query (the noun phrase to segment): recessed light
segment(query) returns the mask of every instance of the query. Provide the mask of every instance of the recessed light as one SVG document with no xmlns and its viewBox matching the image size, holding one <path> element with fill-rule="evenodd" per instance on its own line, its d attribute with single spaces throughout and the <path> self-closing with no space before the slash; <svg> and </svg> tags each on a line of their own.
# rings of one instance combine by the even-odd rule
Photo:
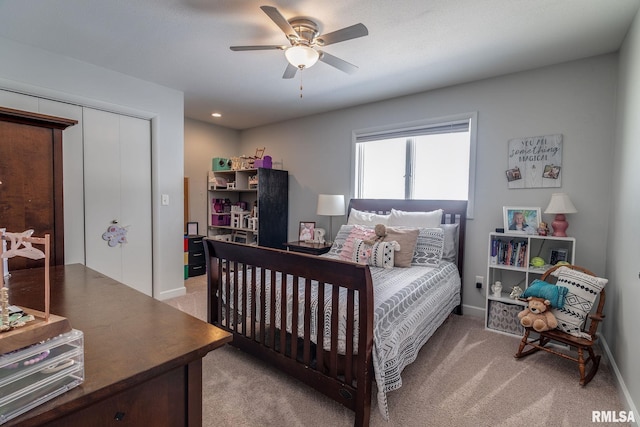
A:
<svg viewBox="0 0 640 427">
<path fill-rule="evenodd" d="M 222 114 L 220 113 L 212 113 L 211 116 L 217 118 L 223 117 L 222 116 Z"/>
</svg>

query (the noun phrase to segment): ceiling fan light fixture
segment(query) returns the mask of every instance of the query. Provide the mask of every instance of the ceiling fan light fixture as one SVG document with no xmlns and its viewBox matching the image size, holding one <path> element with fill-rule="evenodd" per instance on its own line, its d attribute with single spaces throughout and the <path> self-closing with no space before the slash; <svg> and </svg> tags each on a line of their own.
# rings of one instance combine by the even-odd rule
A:
<svg viewBox="0 0 640 427">
<path fill-rule="evenodd" d="M 285 51 L 285 55 L 287 59 L 290 64 L 301 69 L 308 68 L 312 66 L 318 61 L 319 57 L 319 53 L 314 49 L 310 47 L 301 45 L 289 47 Z"/>
</svg>

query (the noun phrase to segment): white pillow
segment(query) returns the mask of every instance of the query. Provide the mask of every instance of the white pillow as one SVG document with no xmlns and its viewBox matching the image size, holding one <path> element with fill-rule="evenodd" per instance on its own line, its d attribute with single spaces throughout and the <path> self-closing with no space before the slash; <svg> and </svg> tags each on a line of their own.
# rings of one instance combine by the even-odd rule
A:
<svg viewBox="0 0 640 427">
<path fill-rule="evenodd" d="M 420 228 L 438 228 L 441 223 L 443 212 L 442 208 L 429 212 L 410 212 L 392 209 L 389 220 L 387 225 L 392 226 L 417 227 Z"/>
<path fill-rule="evenodd" d="M 384 215 L 361 211 L 352 208 L 348 218 L 347 225 L 369 225 L 374 226 L 377 224 L 382 224 L 387 225 L 390 215 Z"/>
<path fill-rule="evenodd" d="M 590 339 L 590 336 L 582 331 L 583 326 L 588 316 L 595 301 L 604 287 L 608 283 L 608 279 L 597 277 L 566 267 L 561 267 L 550 274 L 557 277 L 556 285 L 568 288 L 568 292 L 565 296 L 565 303 L 564 308 L 560 309 L 554 308 L 550 310 L 556 317 L 558 324 L 557 328 L 573 336 Z"/>
<path fill-rule="evenodd" d="M 354 248 L 352 256 L 352 261 L 377 267 L 388 268 L 393 268 L 395 255 L 394 252 L 400 250 L 400 246 L 396 241 L 384 242 L 386 241 L 376 242 L 371 245 L 360 239 L 356 238 L 354 242 Z"/>
</svg>

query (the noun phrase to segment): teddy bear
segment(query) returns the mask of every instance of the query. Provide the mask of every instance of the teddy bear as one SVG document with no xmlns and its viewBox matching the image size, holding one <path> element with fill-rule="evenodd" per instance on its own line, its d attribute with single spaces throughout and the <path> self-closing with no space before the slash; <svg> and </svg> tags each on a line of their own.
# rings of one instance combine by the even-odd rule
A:
<svg viewBox="0 0 640 427">
<path fill-rule="evenodd" d="M 554 314 L 547 310 L 550 305 L 550 301 L 542 298 L 534 297 L 527 297 L 528 305 L 525 309 L 518 313 L 518 318 L 520 319 L 520 323 L 525 327 L 532 327 L 536 332 L 541 332 L 556 328 L 558 324 Z"/>
<path fill-rule="evenodd" d="M 374 243 L 383 241 L 386 236 L 387 236 L 386 227 L 384 224 L 376 224 L 374 228 L 375 234 L 375 236 L 368 240 L 364 240 L 364 243 L 368 245 L 373 245 Z"/>
</svg>

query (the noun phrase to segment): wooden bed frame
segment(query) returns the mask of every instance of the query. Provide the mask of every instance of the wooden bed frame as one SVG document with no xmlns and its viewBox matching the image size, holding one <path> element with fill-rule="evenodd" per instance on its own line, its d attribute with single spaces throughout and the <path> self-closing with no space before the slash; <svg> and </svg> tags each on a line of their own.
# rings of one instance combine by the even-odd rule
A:
<svg viewBox="0 0 640 427">
<path fill-rule="evenodd" d="M 208 322 L 233 333 L 231 344 L 265 361 L 314 388 L 355 412 L 355 426 L 369 425 L 373 374 L 372 354 L 373 340 L 373 287 L 369 266 L 282 250 L 204 239 L 207 265 L 208 301 Z M 348 207 L 370 212 L 387 213 L 393 208 L 406 211 L 431 211 L 440 208 L 444 210 L 442 223 L 459 223 L 458 268 L 462 276 L 467 201 L 384 200 L 370 199 L 352 199 Z M 326 350 L 312 340 L 310 326 L 312 281 L 318 281 L 318 292 L 322 294 L 330 287 L 333 308 L 338 305 L 340 288 L 346 293 L 347 309 L 345 351 L 338 354 L 338 310 L 331 310 L 330 350 Z M 278 318 L 281 325 L 286 324 L 286 303 L 276 313 L 275 292 L 271 292 L 270 313 L 266 313 L 265 301 L 261 301 L 261 307 L 256 307 L 256 298 L 237 298 L 255 294 L 266 295 L 265 278 L 275 283 L 277 277 L 283 278 L 280 293 L 286 296 L 286 284 L 292 286 L 294 295 L 298 293 L 301 279 L 306 301 L 293 300 L 291 319 L 291 330 L 304 329 L 304 336 L 296 338 L 275 326 Z M 358 305 L 359 326 L 357 349 L 353 340 L 356 300 Z M 233 307 L 218 299 L 220 291 L 233 296 Z M 318 300 L 318 325 L 323 325 L 323 298 Z M 298 318 L 298 304 L 305 304 L 304 318 Z M 238 282 L 249 288 L 250 292 L 238 290 Z M 461 315 L 461 304 L 454 311 Z"/>
</svg>

